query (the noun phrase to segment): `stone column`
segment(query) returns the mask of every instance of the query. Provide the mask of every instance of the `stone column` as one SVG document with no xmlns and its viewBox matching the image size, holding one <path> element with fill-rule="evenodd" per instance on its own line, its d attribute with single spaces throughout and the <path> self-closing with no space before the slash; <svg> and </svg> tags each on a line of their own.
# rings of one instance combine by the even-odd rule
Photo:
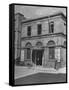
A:
<svg viewBox="0 0 69 90">
<path fill-rule="evenodd" d="M 48 48 L 45 47 L 44 50 L 44 55 L 43 66 L 46 66 L 48 61 Z"/>
<path fill-rule="evenodd" d="M 45 66 L 45 47 L 44 50 L 42 58 L 42 66 Z"/>
<path fill-rule="evenodd" d="M 56 58 L 57 62 L 60 62 L 61 54 L 60 56 L 60 51 L 61 51 L 60 47 L 56 47 L 55 50 L 55 60 Z"/>
<path fill-rule="evenodd" d="M 24 60 L 24 49 L 22 49 L 21 52 L 21 60 L 19 61 L 23 62 Z"/>
<path fill-rule="evenodd" d="M 32 48 L 31 50 L 31 65 L 32 63 Z"/>
<path fill-rule="evenodd" d="M 60 51 L 61 59 L 61 67 L 65 67 L 66 65 L 66 48 L 65 47 L 61 47 L 61 53 Z"/>
<path fill-rule="evenodd" d="M 46 47 L 46 67 L 48 67 L 49 57 L 49 49 L 50 48 Z"/>
<path fill-rule="evenodd" d="M 55 60 L 56 60 L 55 64 L 55 68 L 58 69 L 61 67 L 61 47 L 56 47 L 55 50 Z"/>
<path fill-rule="evenodd" d="M 27 58 L 27 49 L 25 47 L 24 52 L 24 62 Z"/>
</svg>

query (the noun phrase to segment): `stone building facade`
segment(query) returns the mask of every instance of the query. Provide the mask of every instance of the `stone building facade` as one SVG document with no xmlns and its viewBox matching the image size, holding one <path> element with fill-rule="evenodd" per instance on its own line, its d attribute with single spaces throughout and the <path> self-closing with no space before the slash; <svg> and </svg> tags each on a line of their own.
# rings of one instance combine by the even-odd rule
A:
<svg viewBox="0 0 69 90">
<path fill-rule="evenodd" d="M 14 30 L 15 34 L 15 46 L 14 44 L 15 48 L 15 60 L 20 57 L 20 49 L 21 37 L 21 31 L 22 25 L 21 27 L 22 20 L 23 20 L 27 19 L 24 17 L 25 16 L 19 13 L 18 13 L 16 14 L 15 15 L 15 32 Z"/>
<path fill-rule="evenodd" d="M 16 58 L 15 59 L 19 58 L 19 62 L 21 63 L 25 63 L 25 65 L 31 64 L 33 66 L 37 66 L 48 67 L 55 68 L 55 65 L 58 65 L 58 67 L 64 67 L 66 64 L 66 18 L 63 13 L 58 13 L 56 14 L 43 17 L 41 17 L 34 19 L 24 19 L 24 18 L 20 20 L 19 25 L 17 24 L 16 31 L 18 31 L 18 35 L 20 32 L 20 35 L 19 36 L 17 35 L 19 39 L 17 39 L 16 43 L 17 44 L 15 45 L 19 47 L 16 47 Z M 17 14 L 21 17 L 25 17 L 24 16 L 20 16 L 20 14 Z M 18 41 L 18 45 L 17 43 Z M 16 24 L 15 25 L 16 27 Z M 19 26 L 19 29 L 18 27 Z"/>
</svg>

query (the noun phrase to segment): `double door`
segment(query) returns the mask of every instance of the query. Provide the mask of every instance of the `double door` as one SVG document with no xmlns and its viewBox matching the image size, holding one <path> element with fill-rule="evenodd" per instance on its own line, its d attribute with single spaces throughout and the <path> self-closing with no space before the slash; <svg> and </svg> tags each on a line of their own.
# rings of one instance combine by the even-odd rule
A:
<svg viewBox="0 0 69 90">
<path fill-rule="evenodd" d="M 42 65 L 42 59 L 43 53 L 43 49 L 39 49 L 41 50 L 33 50 L 32 53 L 32 60 L 34 64 L 38 65 Z"/>
</svg>

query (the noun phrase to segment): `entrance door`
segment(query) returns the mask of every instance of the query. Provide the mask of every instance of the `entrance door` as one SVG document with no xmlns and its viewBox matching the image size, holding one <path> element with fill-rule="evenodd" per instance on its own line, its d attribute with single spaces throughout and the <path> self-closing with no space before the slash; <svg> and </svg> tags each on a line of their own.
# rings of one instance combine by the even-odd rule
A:
<svg viewBox="0 0 69 90">
<path fill-rule="evenodd" d="M 32 61 L 37 65 L 42 65 L 42 62 L 43 50 L 33 50 L 32 55 Z"/>
</svg>

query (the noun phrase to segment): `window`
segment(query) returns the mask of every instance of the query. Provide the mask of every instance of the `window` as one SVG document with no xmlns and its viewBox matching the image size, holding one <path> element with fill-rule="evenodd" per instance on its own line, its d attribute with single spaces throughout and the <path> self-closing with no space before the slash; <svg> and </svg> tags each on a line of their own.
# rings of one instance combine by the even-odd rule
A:
<svg viewBox="0 0 69 90">
<path fill-rule="evenodd" d="M 54 59 L 55 55 L 55 52 L 54 47 L 49 47 L 49 59 Z"/>
<path fill-rule="evenodd" d="M 37 48 L 38 47 L 42 47 L 43 46 L 42 41 L 41 43 L 40 41 L 36 43 Z"/>
<path fill-rule="evenodd" d="M 49 33 L 54 33 L 54 22 L 50 22 L 49 27 Z"/>
<path fill-rule="evenodd" d="M 39 36 L 41 34 L 42 28 L 41 24 L 38 24 L 38 27 L 37 28 L 38 32 L 37 32 Z"/>
<path fill-rule="evenodd" d="M 30 59 L 31 53 L 31 52 L 30 48 L 27 48 L 27 59 Z"/>
<path fill-rule="evenodd" d="M 25 49 L 26 47 L 26 52 L 25 57 L 28 59 L 32 58 L 31 57 L 31 50 L 32 46 L 30 42 L 28 42 L 27 44 L 26 42 Z"/>
<path fill-rule="evenodd" d="M 55 49 L 54 45 L 55 47 L 55 42 L 51 40 L 49 41 L 48 41 L 47 45 L 49 48 L 49 59 L 54 59 L 55 57 Z"/>
<path fill-rule="evenodd" d="M 31 36 L 31 26 L 28 26 L 27 29 L 27 36 Z"/>
</svg>

